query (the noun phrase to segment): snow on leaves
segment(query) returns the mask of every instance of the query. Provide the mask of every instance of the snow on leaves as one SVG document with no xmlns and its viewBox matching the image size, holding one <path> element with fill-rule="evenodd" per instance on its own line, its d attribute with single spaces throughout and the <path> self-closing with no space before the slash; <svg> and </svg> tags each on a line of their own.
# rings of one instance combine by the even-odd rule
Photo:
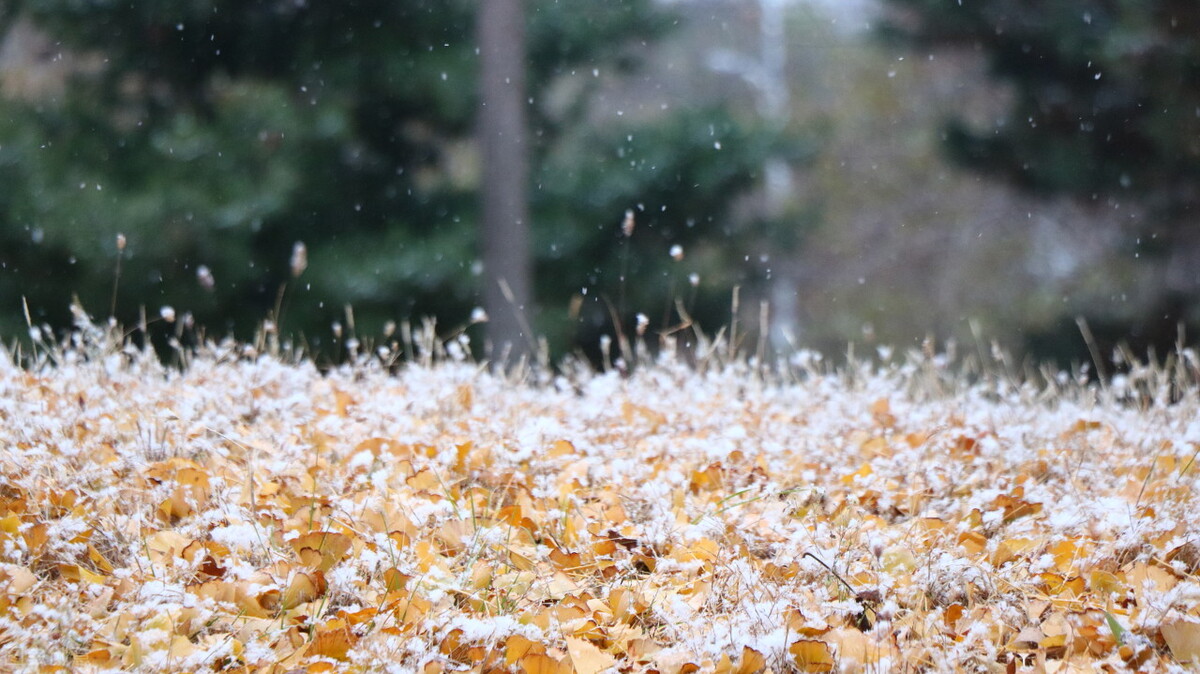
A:
<svg viewBox="0 0 1200 674">
<path fill-rule="evenodd" d="M 6 668 L 166 671 L 463 671 L 551 674 L 654 671 L 662 674 L 932 670 L 1120 671 L 1200 664 L 1200 601 L 1196 399 L 1138 410 L 1078 390 L 1048 404 L 1031 394 L 960 385 L 954 395 L 928 391 L 912 367 L 766 384 L 738 366 L 697 372 L 670 363 L 640 369 L 629 378 L 589 374 L 538 386 L 514 384 L 463 364 L 411 366 L 392 376 L 363 364 L 320 374 L 310 365 L 234 357 L 213 347 L 180 374 L 135 354 L 59 357 L 57 366 L 34 372 L 0 366 L 0 655 Z"/>
</svg>

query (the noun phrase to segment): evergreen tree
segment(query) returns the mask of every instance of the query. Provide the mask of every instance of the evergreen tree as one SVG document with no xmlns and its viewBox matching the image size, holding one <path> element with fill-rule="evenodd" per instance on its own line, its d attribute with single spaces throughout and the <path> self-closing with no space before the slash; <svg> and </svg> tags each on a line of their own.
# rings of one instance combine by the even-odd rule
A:
<svg viewBox="0 0 1200 674">
<path fill-rule="evenodd" d="M 1128 253 L 1159 263 L 1157 297 L 1133 313 L 1106 305 L 1089 310 L 1103 357 L 1115 343 L 1125 342 L 1140 350 L 1151 347 L 1161 354 L 1175 346 L 1179 324 L 1200 322 L 1195 300 L 1200 296 L 1200 236 L 1195 224 L 1200 213 L 1200 3 L 1177 0 L 1065 0 L 1053 3 L 1003 0 L 887 0 L 892 10 L 882 35 L 922 50 L 950 47 L 979 52 L 985 57 L 993 77 L 1009 86 L 1007 107 L 988 126 L 973 125 L 959 118 L 946 121 L 944 132 L 947 150 L 957 161 L 1041 195 L 1069 195 L 1084 203 L 1129 212 Z M 1032 354 L 1043 356 L 1083 355 L 1074 316 L 1064 316 L 1059 330 L 1026 336 Z"/>
<path fill-rule="evenodd" d="M 1156 235 L 1165 242 L 1177 236 L 1194 237 L 1194 222 L 1200 203 L 1200 4 L 1175 0 L 1120 2 L 1105 0 L 1069 0 L 1049 4 L 1006 0 L 888 0 L 893 9 L 883 33 L 917 48 L 958 47 L 983 53 L 995 78 L 1012 86 L 1011 105 L 987 128 L 974 127 L 961 119 L 949 120 L 946 130 L 947 147 L 961 162 L 1041 193 L 1067 193 L 1086 200 L 1120 202 L 1133 201 L 1147 208 L 1149 216 L 1138 235 Z"/>
<path fill-rule="evenodd" d="M 60 93 L 21 98 L 7 87 L 0 106 L 0 274 L 0 332 L 19 329 L 23 299 L 37 323 L 65 324 L 72 292 L 95 314 L 105 315 L 112 303 L 118 266 L 117 319 L 135 325 L 143 305 L 153 314 L 161 303 L 192 312 L 210 333 L 247 335 L 262 318 L 280 307 L 284 332 L 302 331 L 313 348 L 329 347 L 329 325 L 351 305 L 360 334 L 371 334 L 387 320 L 434 315 L 446 326 L 465 324 L 479 297 L 476 191 L 479 179 L 474 134 L 478 64 L 473 29 L 475 3 L 464 0 L 245 1 L 126 3 L 28 0 L 5 4 L 4 28 L 29 20 L 61 54 L 69 80 Z M 618 256 L 612 237 L 624 210 L 641 202 L 673 205 L 662 219 L 684 239 L 709 234 L 754 173 L 771 144 L 728 115 L 663 117 L 652 134 L 628 124 L 617 132 L 589 124 L 589 91 L 598 83 L 577 73 L 627 72 L 638 65 L 637 48 L 666 34 L 674 18 L 649 0 L 596 3 L 589 0 L 540 0 L 528 4 L 528 61 L 538 302 L 559 308 Z M 658 154 L 652 166 L 616 159 L 628 137 L 638 137 L 636 152 Z M 288 257 L 298 240 L 308 245 L 308 269 L 294 279 Z M 712 153 L 713 131 L 749 140 L 735 152 Z M 668 268 L 666 249 L 627 264 Z M 686 202 L 704 209 L 693 229 L 685 225 Z M 554 91 L 567 79 L 580 86 L 565 102 Z M 538 331 L 566 334 L 552 319 Z"/>
</svg>

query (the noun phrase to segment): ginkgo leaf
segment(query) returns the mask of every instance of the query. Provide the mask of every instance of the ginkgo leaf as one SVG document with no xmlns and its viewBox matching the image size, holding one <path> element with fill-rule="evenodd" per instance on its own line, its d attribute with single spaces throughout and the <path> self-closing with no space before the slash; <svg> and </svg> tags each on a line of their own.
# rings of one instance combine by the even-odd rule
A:
<svg viewBox="0 0 1200 674">
<path fill-rule="evenodd" d="M 1158 629 L 1176 661 L 1182 663 L 1195 665 L 1200 664 L 1200 619 L 1179 618 L 1163 623 Z"/>
<path fill-rule="evenodd" d="M 505 643 L 505 664 L 511 665 L 517 662 L 528 654 L 537 654 L 544 653 L 544 648 L 539 644 L 521 635 L 515 634 L 508 637 Z"/>
<path fill-rule="evenodd" d="M 862 665 L 868 665 L 876 663 L 881 655 L 882 648 L 860 630 L 848 627 L 834 629 L 822 637 L 829 643 L 837 645 L 837 653 L 839 661 L 844 665 L 850 663 Z"/>
<path fill-rule="evenodd" d="M 349 536 L 335 532 L 325 531 L 315 531 L 299 536 L 291 541 L 292 548 L 303 563 L 322 572 L 327 572 L 343 559 L 352 546 L 352 541 Z"/>
<path fill-rule="evenodd" d="M 83 567 L 76 565 L 60 565 L 58 568 L 60 574 L 64 579 L 72 581 L 93 584 L 103 584 L 108 580 L 106 576 L 95 573 Z"/>
<path fill-rule="evenodd" d="M 310 602 L 324 595 L 327 585 L 324 574 L 319 571 L 296 572 L 281 595 L 281 607 L 285 610 L 293 608 L 303 603 Z"/>
<path fill-rule="evenodd" d="M 464 633 L 462 629 L 453 629 L 443 638 L 439 644 L 439 651 L 444 654 L 453 657 L 463 649 L 463 639 Z"/>
<path fill-rule="evenodd" d="M 567 648 L 573 666 L 577 674 L 596 674 L 615 665 L 617 659 L 610 654 L 602 651 L 591 643 L 583 639 L 571 637 L 565 637 Z"/>
<path fill-rule="evenodd" d="M 531 653 L 521 657 L 518 661 L 518 665 L 525 674 L 558 674 L 559 670 L 559 662 L 553 658 L 543 653 L 537 654 Z"/>
<path fill-rule="evenodd" d="M 434 492 L 441 490 L 442 486 L 442 482 L 434 471 L 427 469 L 422 469 L 407 479 L 406 483 L 414 489 L 423 491 Z"/>
<path fill-rule="evenodd" d="M 766 660 L 764 655 L 760 652 L 748 646 L 744 646 L 742 652 L 741 657 L 735 670 L 735 674 L 757 674 L 766 669 Z"/>
<path fill-rule="evenodd" d="M 806 639 L 801 639 L 791 644 L 788 650 L 792 657 L 792 661 L 799 670 L 805 672 L 827 672 L 832 671 L 834 664 L 834 657 L 829 645 L 821 641 Z"/>
<path fill-rule="evenodd" d="M 551 549 L 549 556 L 552 563 L 561 570 L 566 571 L 578 571 L 583 564 L 583 559 L 581 554 L 577 552 L 568 552 L 556 547 Z"/>
<path fill-rule="evenodd" d="M 384 587 L 386 592 L 390 592 L 403 591 L 412 577 L 402 573 L 397 568 L 388 568 L 383 574 Z"/>
<path fill-rule="evenodd" d="M 354 645 L 357 639 L 346 624 L 339 620 L 333 620 L 317 627 L 307 650 L 308 654 L 340 660 L 346 659 L 348 652 Z"/>
<path fill-rule="evenodd" d="M 1094 591 L 1100 594 L 1107 594 L 1117 592 L 1126 592 L 1126 587 L 1125 583 L 1112 573 L 1100 570 L 1093 570 L 1090 575 L 1089 582 Z"/>
<path fill-rule="evenodd" d="M 103 554 L 99 552 L 94 545 L 88 544 L 87 548 L 88 554 L 88 558 L 103 572 L 111 574 L 115 570 L 113 566 Z"/>
<path fill-rule="evenodd" d="M 886 398 L 879 398 L 870 404 L 869 410 L 878 425 L 891 428 L 896 425 L 897 419 L 891 412 L 890 401 Z"/>
<path fill-rule="evenodd" d="M 174 523 L 181 519 L 191 516 L 196 511 L 192 504 L 191 494 L 187 490 L 177 489 L 171 496 L 161 502 L 157 509 L 159 515 L 166 523 Z"/>
<path fill-rule="evenodd" d="M 37 582 L 37 577 L 28 569 L 24 567 L 13 565 L 8 565 L 0 568 L 0 583 L 4 584 L 3 591 L 9 594 L 18 595 L 26 592 L 32 588 Z"/>
</svg>

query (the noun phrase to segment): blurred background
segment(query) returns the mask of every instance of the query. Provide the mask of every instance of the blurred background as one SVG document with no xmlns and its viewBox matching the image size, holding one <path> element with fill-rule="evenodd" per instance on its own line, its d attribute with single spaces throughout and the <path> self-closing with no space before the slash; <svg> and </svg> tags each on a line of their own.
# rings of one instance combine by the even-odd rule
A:
<svg viewBox="0 0 1200 674">
<path fill-rule="evenodd" d="M 600 335 L 634 334 L 640 313 L 649 336 L 693 318 L 709 334 L 730 322 L 734 287 L 747 343 L 757 342 L 761 305 L 769 303 L 766 345 L 844 353 L 847 344 L 915 346 L 927 339 L 998 343 L 1023 357 L 1081 363 L 1090 359 L 1077 319 L 1084 318 L 1105 355 L 1119 342 L 1163 354 L 1200 322 L 1200 4 L 1187 0 L 1021 2 L 1010 0 L 228 0 L 128 3 L 70 0 L 0 0 L 0 333 L 7 344 L 35 326 L 67 327 L 73 295 L 90 314 L 136 326 L 148 315 L 155 338 L 194 324 L 211 337 L 251 338 L 266 318 L 321 357 L 334 357 L 350 336 L 387 341 L 395 324 L 432 316 L 445 334 L 465 328 L 476 346 L 508 342 L 518 351 L 542 334 L 556 356 L 579 350 L 596 357 Z M 176 323 L 156 320 L 171 306 Z"/>
</svg>

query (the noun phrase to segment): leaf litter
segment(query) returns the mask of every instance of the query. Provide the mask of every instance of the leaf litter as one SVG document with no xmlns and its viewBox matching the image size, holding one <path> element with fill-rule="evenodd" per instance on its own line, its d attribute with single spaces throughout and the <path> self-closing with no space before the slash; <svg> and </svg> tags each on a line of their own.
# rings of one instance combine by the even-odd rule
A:
<svg viewBox="0 0 1200 674">
<path fill-rule="evenodd" d="M 45 671 L 344 672 L 716 673 L 864 671 L 1186 671 L 1200 664 L 1200 526 L 1196 522 L 1200 425 L 1195 384 L 1173 397 L 1139 395 L 1139 385 L 1019 384 L 986 375 L 968 380 L 943 360 L 915 352 L 898 364 L 857 363 L 835 372 L 813 367 L 810 353 L 769 377 L 746 361 L 713 359 L 689 366 L 666 357 L 624 375 L 566 368 L 564 375 L 500 376 L 461 357 L 430 358 L 391 370 L 368 356 L 322 373 L 312 363 L 226 342 L 201 348 L 177 369 L 94 328 L 23 359 L 0 356 L 0 654 L 5 668 Z"/>
</svg>

